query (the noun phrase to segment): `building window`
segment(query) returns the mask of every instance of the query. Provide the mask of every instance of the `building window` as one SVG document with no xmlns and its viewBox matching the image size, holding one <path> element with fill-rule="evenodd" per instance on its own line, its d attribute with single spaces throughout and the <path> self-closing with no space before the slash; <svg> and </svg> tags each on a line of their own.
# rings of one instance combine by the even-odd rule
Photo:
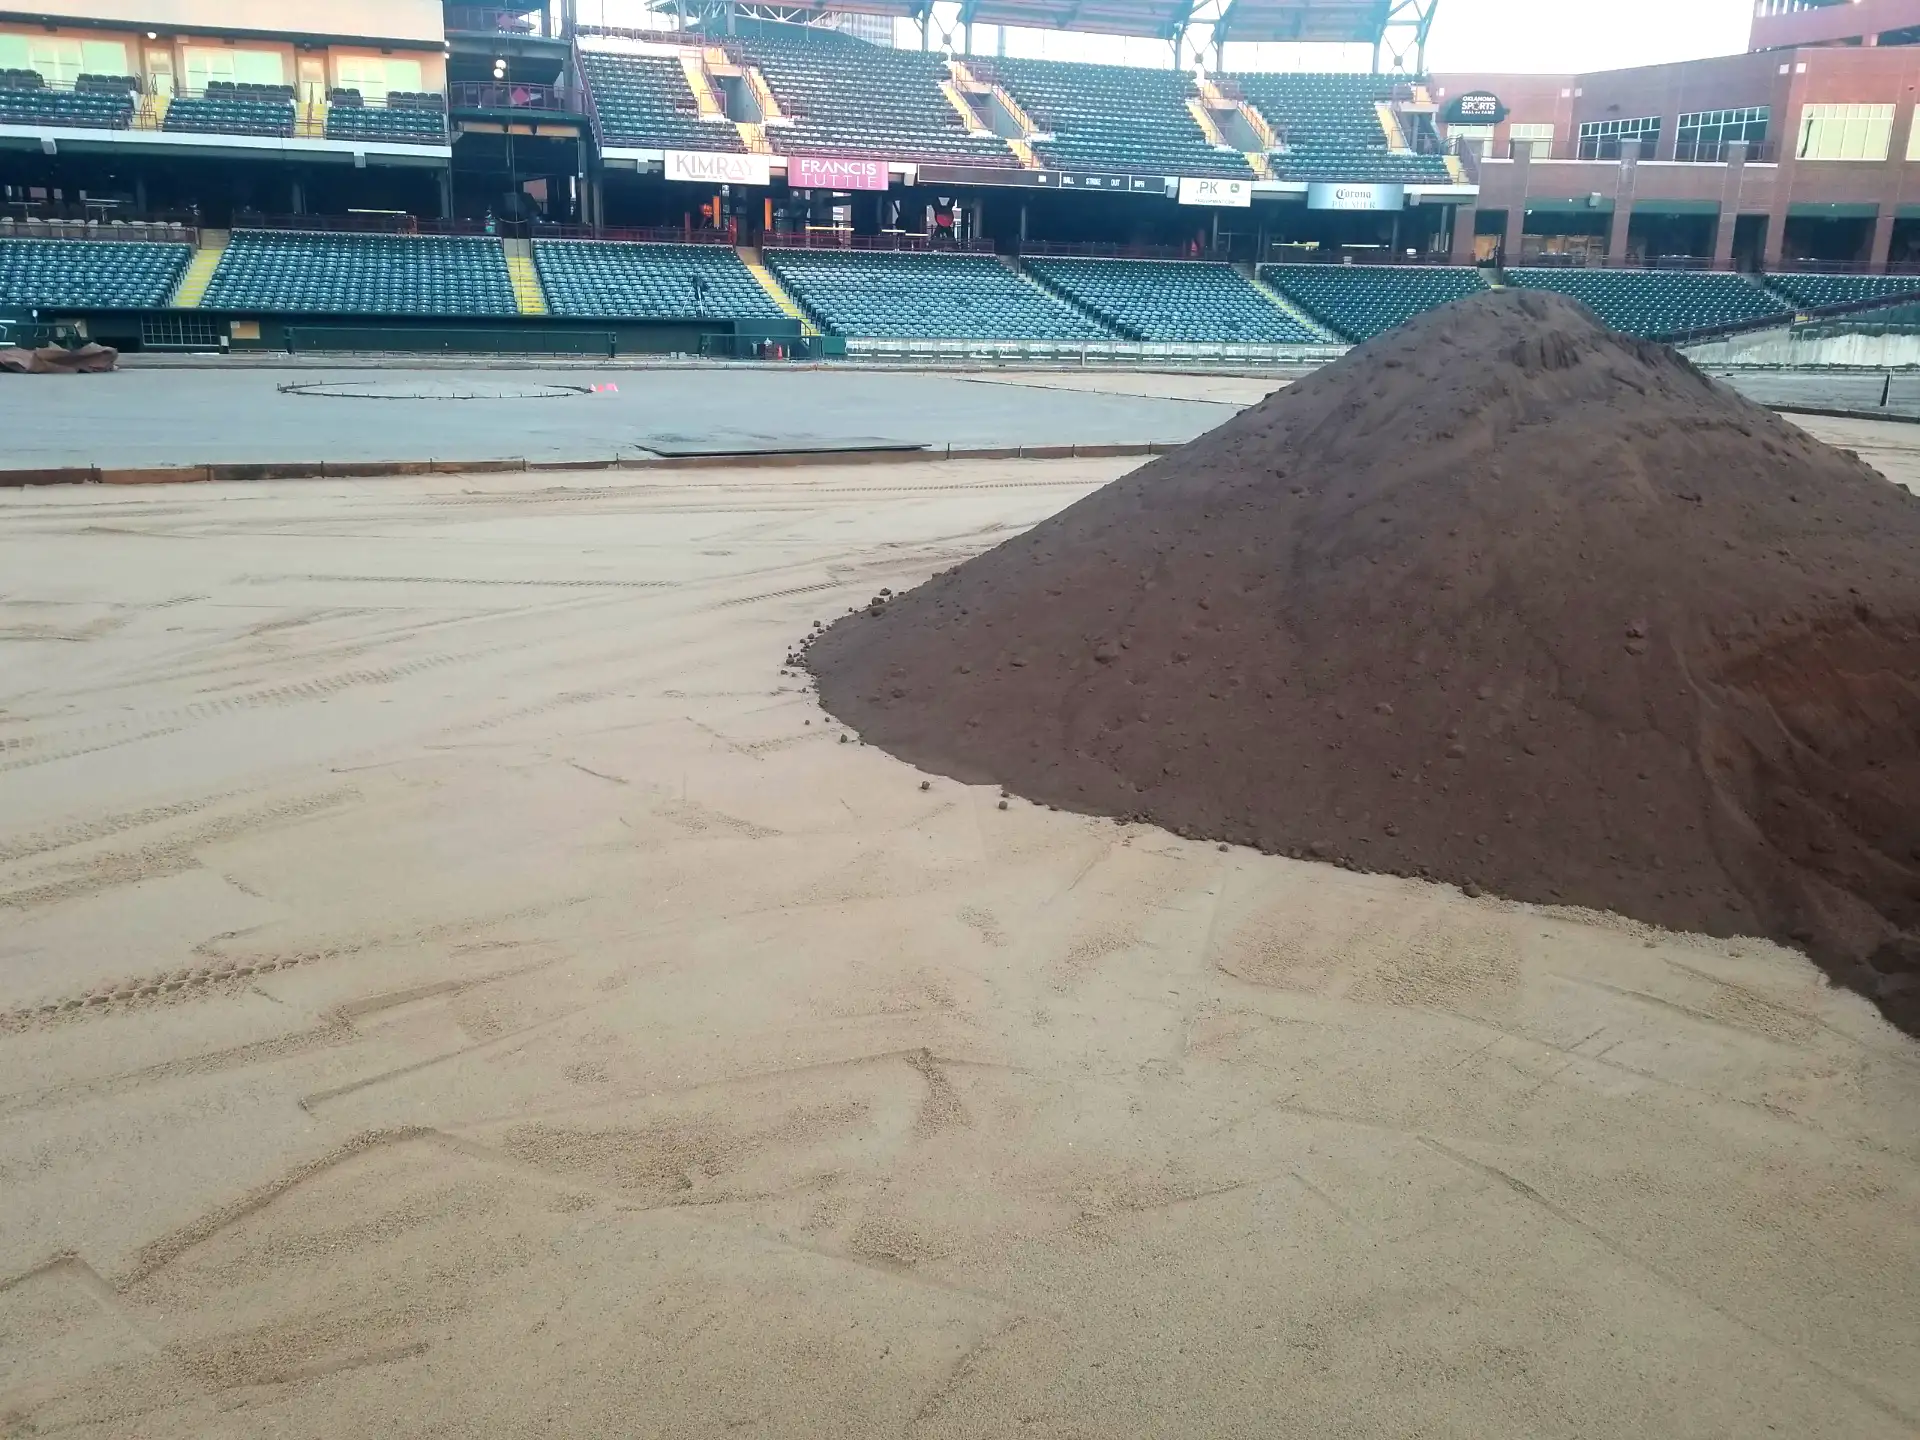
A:
<svg viewBox="0 0 1920 1440">
<path fill-rule="evenodd" d="M 286 84 L 285 59 L 280 52 L 233 49 L 188 48 L 186 52 L 186 77 L 190 94 L 201 94 L 212 82 L 279 86 Z"/>
<path fill-rule="evenodd" d="M 1510 152 L 1517 154 L 1524 150 L 1528 152 L 1531 159 L 1544 160 L 1552 158 L 1555 128 L 1551 123 L 1515 123 L 1510 126 Z"/>
<path fill-rule="evenodd" d="M 128 73 L 126 46 L 118 41 L 83 41 L 65 37 L 0 34 L 0 69 L 30 70 L 39 74 L 46 85 L 70 88 L 81 74 L 124 75 Z"/>
<path fill-rule="evenodd" d="M 1809 104 L 1801 112 L 1796 154 L 1805 160 L 1849 160 L 1886 161 L 1888 152 L 1894 113 L 1893 105 Z"/>
<path fill-rule="evenodd" d="M 1726 160 L 1728 148 L 1735 143 L 1746 143 L 1750 157 L 1756 156 L 1767 137 L 1771 108 L 1763 106 L 1683 114 L 1679 117 L 1675 159 L 1681 161 L 1722 162 Z"/>
<path fill-rule="evenodd" d="M 423 68 L 420 60 L 373 56 L 341 55 L 335 60 L 339 88 L 357 90 L 366 98 L 383 97 L 394 91 L 418 93 L 424 89 Z"/>
<path fill-rule="evenodd" d="M 1623 141 L 1637 138 L 1640 142 L 1640 153 L 1643 158 L 1652 158 L 1656 150 L 1662 121 L 1658 116 L 1633 119 L 1582 123 L 1579 129 L 1578 158 L 1585 160 L 1610 160 L 1619 158 Z"/>
</svg>

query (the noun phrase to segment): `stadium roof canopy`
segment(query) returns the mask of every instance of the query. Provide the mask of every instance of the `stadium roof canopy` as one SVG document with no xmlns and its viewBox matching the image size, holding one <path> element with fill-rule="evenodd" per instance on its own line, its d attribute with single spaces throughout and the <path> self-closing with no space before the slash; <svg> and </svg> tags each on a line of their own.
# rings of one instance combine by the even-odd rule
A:
<svg viewBox="0 0 1920 1440">
<path fill-rule="evenodd" d="M 1195 22 L 1211 22 L 1224 37 L 1239 41 L 1376 44 L 1403 10 L 1430 10 L 1435 0 L 961 0 L 960 22 L 1155 38 L 1174 38 Z M 802 11 L 848 11 L 921 19 L 928 7 L 928 0 L 771 0 L 771 5 L 750 5 L 749 9 L 778 8 Z"/>
<path fill-rule="evenodd" d="M 1392 0 L 1235 0 L 1222 7 L 1203 5 L 1191 0 L 974 0 L 962 13 L 980 23 L 1149 37 L 1175 36 L 1203 12 L 1219 11 L 1215 24 L 1233 39 L 1243 41 L 1292 41 L 1304 43 L 1376 43 L 1387 23 Z"/>
</svg>

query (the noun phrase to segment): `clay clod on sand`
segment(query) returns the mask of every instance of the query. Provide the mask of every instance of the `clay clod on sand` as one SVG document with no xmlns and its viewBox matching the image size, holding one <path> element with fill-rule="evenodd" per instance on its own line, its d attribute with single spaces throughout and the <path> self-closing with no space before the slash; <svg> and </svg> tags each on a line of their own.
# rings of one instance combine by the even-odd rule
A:
<svg viewBox="0 0 1920 1440">
<path fill-rule="evenodd" d="M 1794 942 L 1912 1031 L 1920 1019 L 1920 502 L 1867 467 L 1713 383 L 1668 349 L 1608 333 L 1583 306 L 1557 296 L 1503 290 L 1424 315 L 990 552 L 831 627 L 806 652 L 828 710 L 914 765 L 1084 812 L 1143 817 L 1182 834 L 1462 885 L 1521 900 L 1600 907 L 1672 928 Z"/>
</svg>

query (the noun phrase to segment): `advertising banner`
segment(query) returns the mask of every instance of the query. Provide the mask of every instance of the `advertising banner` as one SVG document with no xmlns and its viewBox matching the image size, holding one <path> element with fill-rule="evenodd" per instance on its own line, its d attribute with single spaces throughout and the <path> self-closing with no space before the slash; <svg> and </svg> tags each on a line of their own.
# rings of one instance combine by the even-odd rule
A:
<svg viewBox="0 0 1920 1440">
<path fill-rule="evenodd" d="M 1181 177 L 1178 186 L 1178 203 L 1182 205 L 1203 206 L 1250 207 L 1252 196 L 1252 182 L 1245 180 L 1229 180 Z"/>
<path fill-rule="evenodd" d="M 1308 206 L 1310 210 L 1391 211 L 1405 208 L 1405 185 L 1400 183 L 1348 184 L 1315 182 L 1308 186 Z"/>
<path fill-rule="evenodd" d="M 790 187 L 797 189 L 827 189 L 847 191 L 878 191 L 887 189 L 889 184 L 888 162 L 883 160 L 828 156 L 807 155 L 789 158 L 787 179 Z"/>
<path fill-rule="evenodd" d="M 1497 95 L 1486 91 L 1470 91 L 1454 97 L 1445 110 L 1444 117 L 1450 124 L 1477 125 L 1498 123 L 1506 118 L 1509 112 Z"/>
<path fill-rule="evenodd" d="M 1065 171 L 955 165 L 923 164 L 918 167 L 917 178 L 921 185 L 987 186 L 1085 191 L 1160 196 L 1170 193 L 1167 176 L 1104 172 Z"/>
<path fill-rule="evenodd" d="M 667 150 L 664 154 L 666 180 L 709 184 L 721 184 L 764 186 L 771 182 L 771 156 L 759 154 Z"/>
</svg>

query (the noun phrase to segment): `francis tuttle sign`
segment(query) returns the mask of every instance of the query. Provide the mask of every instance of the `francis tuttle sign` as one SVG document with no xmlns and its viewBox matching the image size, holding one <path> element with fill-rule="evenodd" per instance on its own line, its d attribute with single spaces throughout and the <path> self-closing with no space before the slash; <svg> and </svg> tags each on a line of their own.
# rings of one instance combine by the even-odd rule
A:
<svg viewBox="0 0 1920 1440">
<path fill-rule="evenodd" d="M 802 155 L 788 158 L 788 185 L 795 189 L 816 189 L 878 191 L 887 189 L 889 184 L 888 162 L 883 159 L 869 159 L 822 155 Z"/>
</svg>

